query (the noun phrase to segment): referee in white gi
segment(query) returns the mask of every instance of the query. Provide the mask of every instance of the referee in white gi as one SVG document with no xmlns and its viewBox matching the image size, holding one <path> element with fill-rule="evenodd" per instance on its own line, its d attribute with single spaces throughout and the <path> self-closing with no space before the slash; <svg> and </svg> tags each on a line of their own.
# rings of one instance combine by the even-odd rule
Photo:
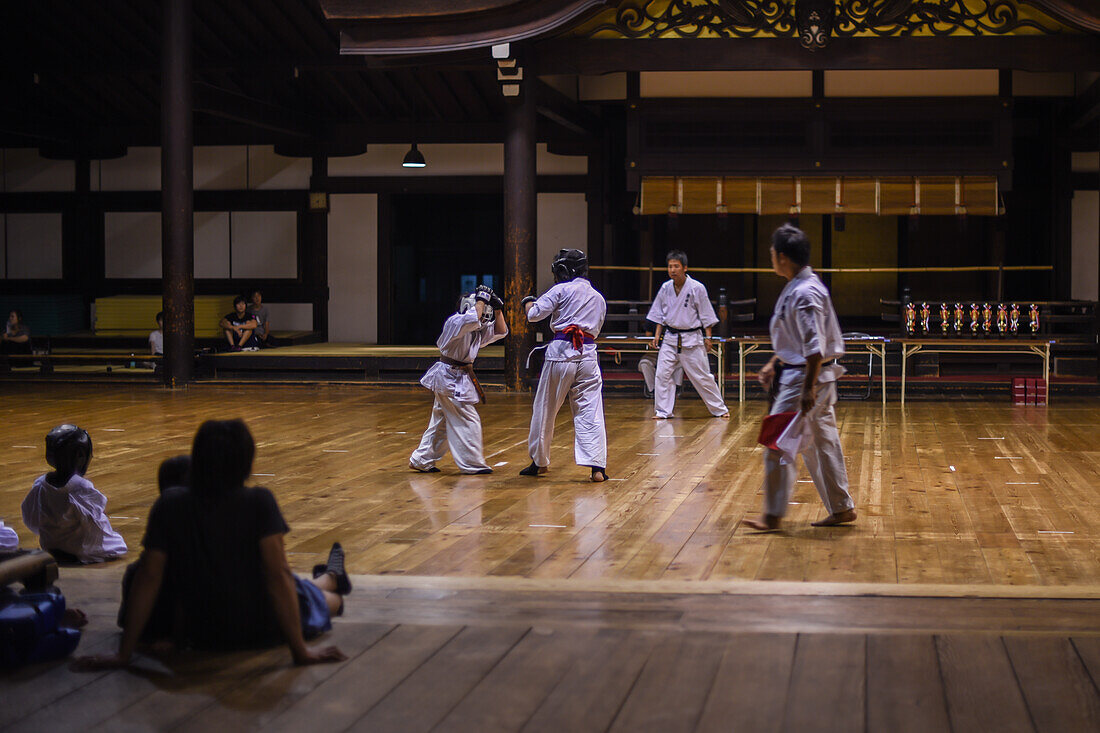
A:
<svg viewBox="0 0 1100 733">
<path fill-rule="evenodd" d="M 687 274 L 687 256 L 683 251 L 673 250 L 666 257 L 669 280 L 660 286 L 646 319 L 657 324 L 653 347 L 658 350 L 657 366 L 654 379 L 655 419 L 666 419 L 671 417 L 676 401 L 674 374 L 679 368 L 687 376 L 713 416 L 728 419 L 729 411 L 722 398 L 715 379 L 711 373 L 707 355 L 712 347 L 712 329 L 719 321 L 715 313 L 705 286 Z"/>
<path fill-rule="evenodd" d="M 770 414 L 800 411 L 807 424 L 800 453 L 829 515 L 813 526 L 832 526 L 854 521 L 857 515 L 848 487 L 848 479 L 835 419 L 836 381 L 844 370 L 834 361 L 845 353 L 838 320 L 827 288 L 809 266 L 810 244 L 804 232 L 790 224 L 784 224 L 772 234 L 771 255 L 774 271 L 788 280 L 778 299 L 770 324 L 770 334 L 775 356 L 759 371 L 758 380 L 770 392 L 776 379 Z M 797 475 L 796 462 L 784 460 L 780 452 L 765 448 L 764 512 L 759 518 L 743 520 L 749 528 L 764 531 L 778 529 L 785 513 Z"/>
</svg>

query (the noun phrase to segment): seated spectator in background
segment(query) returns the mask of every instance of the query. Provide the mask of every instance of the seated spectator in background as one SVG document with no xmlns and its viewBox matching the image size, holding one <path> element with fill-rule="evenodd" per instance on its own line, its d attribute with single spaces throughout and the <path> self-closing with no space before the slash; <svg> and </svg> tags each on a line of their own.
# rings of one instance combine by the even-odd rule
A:
<svg viewBox="0 0 1100 733">
<path fill-rule="evenodd" d="M 37 478 L 22 504 L 23 520 L 27 527 L 39 537 L 41 547 L 61 562 L 96 563 L 115 559 L 128 551 L 122 536 L 114 531 L 105 512 L 107 500 L 84 476 L 93 454 L 92 441 L 86 431 L 74 425 L 63 424 L 50 431 L 46 437 L 46 460 L 55 470 Z"/>
<path fill-rule="evenodd" d="M 80 659 L 78 669 L 102 669 L 127 665 L 148 621 L 162 584 L 168 584 L 179 606 L 179 639 L 195 647 L 206 649 L 235 649 L 287 643 L 297 665 L 345 660 L 338 648 L 309 648 L 304 641 L 330 629 L 330 616 L 343 613 L 343 595 L 351 591 L 339 544 L 334 544 L 326 565 L 316 569 L 314 582 L 296 577 L 289 569 L 282 537 L 288 530 L 272 492 L 264 488 L 243 486 L 250 475 L 255 449 L 254 440 L 242 420 L 206 422 L 198 429 L 193 443 L 190 486 L 166 489 L 151 509 L 143 543 L 145 548 L 127 600 L 128 610 L 118 654 Z"/>
<path fill-rule="evenodd" d="M 163 583 L 140 640 L 153 642 L 173 636 L 176 604 L 171 597 L 170 586 Z M 168 489 L 174 487 L 187 487 L 190 482 L 191 457 L 185 454 L 168 458 L 161 463 L 158 472 L 158 493 L 162 494 Z M 120 627 L 125 627 L 125 619 L 128 612 L 127 599 L 134 579 L 143 559 L 139 559 L 127 566 L 122 581 L 122 600 L 116 621 Z"/>
<path fill-rule="evenodd" d="M 32 354 L 32 347 L 29 330 L 24 323 L 21 311 L 17 309 L 11 309 L 4 331 L 0 336 L 0 354 Z"/>
<path fill-rule="evenodd" d="M 6 526 L 2 520 L 0 520 L 0 552 L 10 552 L 18 549 L 19 543 L 19 539 L 17 534 L 14 529 Z"/>
<path fill-rule="evenodd" d="M 250 294 L 250 299 L 248 307 L 248 312 L 255 317 L 258 325 L 256 329 L 255 334 L 259 340 L 261 347 L 273 347 L 279 345 L 276 338 L 272 337 L 270 331 L 269 311 L 267 307 L 263 305 L 262 294 L 260 290 L 253 290 Z"/>
<path fill-rule="evenodd" d="M 148 340 L 149 342 L 151 355 L 158 356 L 162 356 L 164 352 L 163 341 L 164 337 L 163 333 L 164 315 L 163 311 L 157 313 L 155 319 L 157 324 L 157 328 L 149 334 Z"/>
<path fill-rule="evenodd" d="M 256 319 L 247 312 L 247 301 L 242 295 L 234 298 L 234 311 L 226 315 L 219 324 L 223 328 L 230 346 L 230 351 L 240 351 L 245 350 L 254 351 L 259 349 L 259 340 L 254 333 L 258 325 Z"/>
</svg>

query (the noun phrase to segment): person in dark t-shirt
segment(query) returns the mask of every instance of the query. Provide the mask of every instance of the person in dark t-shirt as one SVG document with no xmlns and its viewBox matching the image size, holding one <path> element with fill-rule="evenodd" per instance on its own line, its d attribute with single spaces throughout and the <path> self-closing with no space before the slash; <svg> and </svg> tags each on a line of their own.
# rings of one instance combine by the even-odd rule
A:
<svg viewBox="0 0 1100 733">
<path fill-rule="evenodd" d="M 143 543 L 145 550 L 127 600 L 128 612 L 118 654 L 78 659 L 78 669 L 101 669 L 127 665 L 149 617 L 162 582 L 170 583 L 178 608 L 181 640 L 200 649 L 231 649 L 288 643 L 296 665 L 345 660 L 337 647 L 307 648 L 304 640 L 330 628 L 329 617 L 343 612 L 342 596 L 351 590 L 339 544 L 334 545 L 327 564 L 315 568 L 313 582 L 294 577 L 288 566 L 282 537 L 288 530 L 273 494 L 265 488 L 243 486 L 250 473 L 256 445 L 243 421 L 207 421 L 197 431 L 193 445 L 190 486 L 167 488 L 151 509 Z"/>
<path fill-rule="evenodd" d="M 223 329 L 229 344 L 229 350 L 234 351 L 250 350 L 254 351 L 259 349 L 260 342 L 255 333 L 258 323 L 255 317 L 247 311 L 247 300 L 242 296 L 237 296 L 234 300 L 234 311 L 225 315 L 219 325 Z"/>
</svg>

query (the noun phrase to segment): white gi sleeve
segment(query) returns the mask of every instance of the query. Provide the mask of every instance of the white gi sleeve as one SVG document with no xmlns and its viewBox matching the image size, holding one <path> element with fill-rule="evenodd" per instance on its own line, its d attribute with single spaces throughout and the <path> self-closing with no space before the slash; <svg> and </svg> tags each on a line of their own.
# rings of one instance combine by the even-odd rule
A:
<svg viewBox="0 0 1100 733">
<path fill-rule="evenodd" d="M 453 342 L 479 329 L 480 321 L 475 310 L 471 309 L 463 313 L 455 313 L 446 320 L 441 334 L 437 342 L 437 347 L 441 350 L 448 348 Z"/>
<path fill-rule="evenodd" d="M 820 354 L 824 356 L 820 335 L 823 329 L 823 309 L 824 305 L 820 298 L 813 294 L 808 293 L 798 296 L 793 306 L 800 340 L 800 347 L 802 355 L 807 358 L 815 354 Z"/>
<path fill-rule="evenodd" d="M 527 314 L 528 322 L 535 322 L 540 321 L 549 316 L 557 309 L 559 304 L 562 290 L 559 286 L 554 286 L 536 300 L 532 305 Z"/>
<path fill-rule="evenodd" d="M 11 551 L 17 549 L 19 544 L 18 536 L 14 529 L 6 526 L 2 520 L 0 520 L 0 551 Z"/>
<path fill-rule="evenodd" d="M 489 323 L 481 329 L 480 336 L 480 346 L 483 347 L 501 339 L 508 335 L 509 331 L 506 326 L 502 333 L 496 333 L 495 321 Z"/>
</svg>

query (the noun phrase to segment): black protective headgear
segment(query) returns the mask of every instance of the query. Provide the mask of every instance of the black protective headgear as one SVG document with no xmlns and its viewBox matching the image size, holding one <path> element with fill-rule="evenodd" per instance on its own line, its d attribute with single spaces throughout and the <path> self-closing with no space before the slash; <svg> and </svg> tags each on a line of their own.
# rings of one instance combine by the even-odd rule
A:
<svg viewBox="0 0 1100 733">
<path fill-rule="evenodd" d="M 552 272 L 557 283 L 568 282 L 577 277 L 586 277 L 588 270 L 588 262 L 585 253 L 576 249 L 561 249 L 552 264 Z"/>
<path fill-rule="evenodd" d="M 93 445 L 88 432 L 72 424 L 62 424 L 51 430 L 45 438 L 47 463 L 51 466 L 60 474 L 64 474 L 70 477 L 75 474 L 83 475 L 87 468 L 93 454 Z"/>
</svg>

